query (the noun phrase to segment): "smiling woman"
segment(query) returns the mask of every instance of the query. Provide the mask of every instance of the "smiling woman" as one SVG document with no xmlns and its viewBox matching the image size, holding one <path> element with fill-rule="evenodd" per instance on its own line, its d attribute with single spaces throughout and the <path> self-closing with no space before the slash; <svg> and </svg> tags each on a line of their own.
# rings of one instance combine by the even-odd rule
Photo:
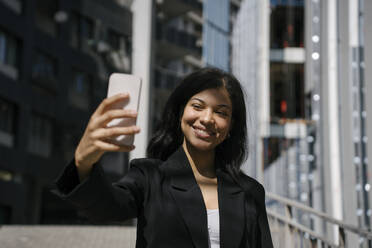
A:
<svg viewBox="0 0 372 248">
<path fill-rule="evenodd" d="M 112 119 L 120 117 L 135 118 L 136 114 L 128 110 L 107 110 L 116 102 L 127 98 L 127 95 L 117 95 L 104 100 L 93 115 L 75 152 L 75 158 L 65 169 L 57 182 L 57 194 L 74 204 L 90 218 L 96 221 L 122 221 L 137 216 L 137 248 L 148 247 L 204 247 L 260 247 L 271 248 L 272 244 L 265 206 L 265 193 L 261 184 L 241 172 L 240 167 L 246 156 L 247 148 L 246 112 L 243 92 L 237 79 L 230 74 L 213 68 L 204 68 L 185 77 L 169 98 L 163 113 L 162 123 L 149 144 L 147 150 L 149 158 L 132 160 L 130 170 L 126 176 L 112 186 L 106 179 L 99 160 L 105 151 L 131 151 L 133 146 L 119 146 L 108 142 L 107 138 L 115 135 L 139 133 L 139 129 L 135 126 L 121 129 L 109 129 L 104 125 Z"/>
<path fill-rule="evenodd" d="M 230 131 L 231 115 L 231 102 L 227 92 L 224 88 L 219 88 L 217 89 L 207 89 L 197 94 L 189 100 L 185 107 L 181 121 L 181 129 L 185 137 L 184 142 L 190 144 L 196 149 L 202 151 L 211 151 L 224 140 Z"/>
</svg>

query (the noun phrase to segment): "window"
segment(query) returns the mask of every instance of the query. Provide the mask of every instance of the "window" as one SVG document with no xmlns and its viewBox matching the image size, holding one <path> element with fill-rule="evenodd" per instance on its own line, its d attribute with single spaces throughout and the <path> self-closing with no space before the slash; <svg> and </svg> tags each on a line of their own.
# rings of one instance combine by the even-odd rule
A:
<svg viewBox="0 0 372 248">
<path fill-rule="evenodd" d="M 5 5 L 10 9 L 14 11 L 15 13 L 20 14 L 21 14 L 22 10 L 22 0 L 0 0 L 0 4 L 1 3 Z"/>
<path fill-rule="evenodd" d="M 108 42 L 113 50 L 127 50 L 125 49 L 126 47 L 125 40 L 124 36 L 115 31 L 111 30 L 109 30 L 108 33 Z"/>
<path fill-rule="evenodd" d="M 48 157 L 52 154 L 53 140 L 53 126 L 51 120 L 42 116 L 37 114 L 33 114 L 31 118 L 29 129 L 28 146 L 28 152 L 44 157 Z"/>
<path fill-rule="evenodd" d="M 13 147 L 14 145 L 15 122 L 15 115 L 16 111 L 15 109 L 15 105 L 0 98 L 0 144 L 9 147 Z"/>
<path fill-rule="evenodd" d="M 94 24 L 92 20 L 77 13 L 72 13 L 71 16 L 71 25 L 70 43 L 72 47 L 83 50 L 87 48 L 88 48 L 89 43 L 94 39 Z"/>
<path fill-rule="evenodd" d="M 271 92 L 270 101 L 271 117 L 274 122 L 278 120 L 283 118 L 285 119 L 290 118 L 288 119 L 305 118 L 305 114 L 304 77 L 304 64 L 298 64 L 271 63 L 270 68 L 270 94 Z"/>
<path fill-rule="evenodd" d="M 58 11 L 58 2 L 55 0 L 36 0 L 36 6 L 35 19 L 37 27 L 44 32 L 47 33 L 52 36 L 57 36 L 58 25 L 54 18 L 55 13 Z"/>
<path fill-rule="evenodd" d="M 32 72 L 32 76 L 33 82 L 44 88 L 49 89 L 55 91 L 57 88 L 57 70 L 56 63 L 55 59 L 50 56 L 38 51 L 37 51 L 35 56 L 35 60 L 33 64 Z"/>
<path fill-rule="evenodd" d="M 19 56 L 19 43 L 17 39 L 13 36 L 6 32 L 0 29 L 0 71 L 15 80 L 18 78 Z"/>
<path fill-rule="evenodd" d="M 83 110 L 88 110 L 90 104 L 91 90 L 91 81 L 90 76 L 83 72 L 78 70 L 74 69 L 72 75 L 73 75 L 72 82 L 69 92 L 69 99 L 71 104 Z"/>
<path fill-rule="evenodd" d="M 117 32 L 109 29 L 108 34 L 108 45 L 109 43 L 111 49 L 110 54 L 111 61 L 114 68 L 120 71 L 126 72 L 130 72 L 131 70 L 131 43 L 130 38 L 120 34 Z"/>
<path fill-rule="evenodd" d="M 270 43 L 270 47 L 274 49 L 280 48 L 293 47 L 304 47 L 304 1 L 287 1 L 271 0 L 271 11 L 270 36 L 271 34 Z"/>
</svg>

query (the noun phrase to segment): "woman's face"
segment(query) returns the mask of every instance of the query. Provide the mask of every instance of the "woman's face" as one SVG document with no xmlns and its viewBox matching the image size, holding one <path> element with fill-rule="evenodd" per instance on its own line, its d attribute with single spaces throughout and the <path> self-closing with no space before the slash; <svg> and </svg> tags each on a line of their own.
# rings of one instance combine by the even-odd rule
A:
<svg viewBox="0 0 372 248">
<path fill-rule="evenodd" d="M 228 92 L 223 88 L 217 88 L 213 89 L 208 89 L 200 92 L 190 98 L 185 107 L 181 121 L 181 128 L 185 138 L 184 142 L 186 142 L 194 148 L 201 151 L 209 151 L 214 149 L 218 144 L 222 143 L 229 133 L 231 124 L 232 108 L 232 104 Z"/>
</svg>

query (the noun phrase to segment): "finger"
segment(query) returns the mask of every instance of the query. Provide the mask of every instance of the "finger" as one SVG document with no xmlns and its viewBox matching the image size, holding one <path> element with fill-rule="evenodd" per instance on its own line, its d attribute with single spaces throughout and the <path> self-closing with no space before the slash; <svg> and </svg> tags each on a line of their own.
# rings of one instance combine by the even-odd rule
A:
<svg viewBox="0 0 372 248">
<path fill-rule="evenodd" d="M 137 111 L 128 109 L 113 109 L 115 110 L 110 110 L 106 112 L 102 115 L 96 118 L 93 125 L 97 127 L 104 127 L 112 120 L 116 118 L 136 118 L 137 116 Z"/>
<path fill-rule="evenodd" d="M 121 152 L 128 152 L 134 149 L 136 147 L 133 145 L 129 146 L 125 145 L 120 145 L 112 143 L 111 143 L 107 141 L 96 140 L 95 142 L 95 146 L 99 148 L 101 150 L 105 151 L 109 151 L 116 152 L 114 151 Z"/>
<path fill-rule="evenodd" d="M 124 100 L 129 99 L 129 94 L 127 93 L 120 93 L 104 99 L 98 107 L 95 112 L 96 115 L 100 115 L 104 113 L 107 108 L 113 104 Z"/>
<path fill-rule="evenodd" d="M 101 128 L 92 133 L 92 138 L 95 139 L 104 139 L 118 136 L 123 135 L 132 135 L 136 134 L 140 132 L 140 128 L 137 126 L 131 126 L 129 127 L 115 127 L 105 128 Z"/>
</svg>

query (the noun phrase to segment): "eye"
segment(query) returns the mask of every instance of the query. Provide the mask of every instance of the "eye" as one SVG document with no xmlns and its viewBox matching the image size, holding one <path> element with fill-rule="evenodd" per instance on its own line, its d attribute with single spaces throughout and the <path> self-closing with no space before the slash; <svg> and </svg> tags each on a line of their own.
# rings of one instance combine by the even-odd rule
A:
<svg viewBox="0 0 372 248">
<path fill-rule="evenodd" d="M 195 103 L 191 105 L 193 106 L 192 107 L 197 110 L 201 110 L 202 109 L 202 105 Z"/>
<path fill-rule="evenodd" d="M 216 113 L 220 115 L 227 116 L 227 113 L 226 113 L 222 111 L 217 111 Z"/>
<path fill-rule="evenodd" d="M 216 111 L 216 113 L 225 117 L 228 117 L 229 114 L 227 112 L 223 111 Z"/>
</svg>

